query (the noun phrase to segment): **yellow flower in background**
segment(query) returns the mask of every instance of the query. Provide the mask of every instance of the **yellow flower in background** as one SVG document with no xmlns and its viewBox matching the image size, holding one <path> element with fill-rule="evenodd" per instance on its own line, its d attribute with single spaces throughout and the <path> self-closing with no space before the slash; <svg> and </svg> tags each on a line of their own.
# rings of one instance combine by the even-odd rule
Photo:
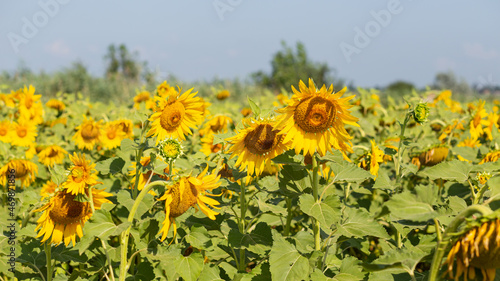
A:
<svg viewBox="0 0 500 281">
<path fill-rule="evenodd" d="M 153 122 L 147 136 L 156 136 L 156 145 L 162 140 L 166 138 L 176 138 L 180 140 L 185 140 L 185 135 L 193 133 L 189 128 L 193 128 L 200 124 L 203 120 L 203 112 L 201 111 L 202 103 L 198 97 L 194 97 L 198 92 L 192 93 L 191 94 L 192 88 L 180 95 L 180 88 L 179 92 L 175 91 L 169 91 L 170 95 L 166 98 L 156 97 L 155 98 L 158 103 L 157 111 L 148 119 Z"/>
<path fill-rule="evenodd" d="M 121 142 L 126 136 L 125 132 L 123 132 L 123 127 L 120 127 L 119 123 L 112 121 L 114 122 L 108 122 L 103 125 L 101 129 L 100 141 L 105 149 L 112 149 L 116 147 L 120 146 Z"/>
<path fill-rule="evenodd" d="M 370 140 L 371 144 L 371 149 L 370 153 L 363 155 L 363 159 L 359 164 L 358 166 L 368 171 L 377 178 L 379 169 L 379 163 L 383 163 L 384 161 L 384 153 L 376 144 L 373 140 Z"/>
<path fill-rule="evenodd" d="M 209 134 L 201 139 L 201 147 L 202 147 L 200 151 L 204 153 L 207 156 L 211 155 L 210 154 L 219 152 L 222 148 L 222 143 L 214 144 L 213 145 L 214 136 L 213 134 Z"/>
<path fill-rule="evenodd" d="M 134 106 L 132 106 L 136 109 L 139 109 L 141 103 L 147 103 L 151 98 L 149 91 L 144 90 L 144 91 L 139 92 L 133 99 L 134 103 Z"/>
<path fill-rule="evenodd" d="M 476 174 L 476 178 L 480 184 L 485 185 L 487 182 L 492 176 L 489 172 L 487 172 L 483 171 Z"/>
<path fill-rule="evenodd" d="M 233 124 L 233 122 L 231 118 L 227 116 L 223 115 L 216 115 L 202 126 L 202 127 L 199 131 L 200 136 L 203 136 L 211 134 L 222 133 L 226 133 L 228 130 L 229 125 Z"/>
<path fill-rule="evenodd" d="M 482 131 L 486 134 L 486 138 L 491 141 L 493 138 L 492 133 L 494 130 L 497 131 L 499 126 L 498 124 L 499 118 L 500 116 L 494 112 L 490 112 L 492 113 L 488 113 L 487 118 L 486 120 L 481 120 L 481 124 L 485 126 Z"/>
<path fill-rule="evenodd" d="M 139 175 L 138 190 L 142 190 L 145 186 L 148 180 L 153 176 L 157 176 L 165 180 L 169 180 L 170 178 L 169 166 L 167 165 L 164 169 L 162 174 L 153 173 L 151 169 L 146 170 L 144 167 L 146 167 L 150 164 L 151 160 L 150 156 L 146 156 L 141 158 L 140 163 L 142 167 L 139 170 Z M 131 178 L 131 184 L 134 188 L 137 177 L 136 174 L 136 162 L 132 162 L 131 166 L 132 170 L 128 174 Z M 147 192 L 154 196 L 157 194 L 153 190 L 149 190 L 151 191 Z M 179 171 L 174 168 L 172 172 L 174 174 Z M 163 161 L 162 162 L 163 164 L 168 164 Z"/>
<path fill-rule="evenodd" d="M 205 118 L 206 117 L 210 115 L 210 111 L 207 109 L 210 107 L 211 103 L 206 101 L 201 97 L 200 96 L 201 105 L 199 110 L 203 112 L 202 116 Z"/>
<path fill-rule="evenodd" d="M 5 143 L 10 143 L 11 141 L 11 136 L 14 131 L 13 130 L 12 122 L 11 122 L 8 120 L 3 120 L 5 121 L 0 121 L 0 141 L 4 142 Z"/>
<path fill-rule="evenodd" d="M 67 180 L 63 183 L 63 187 L 66 188 L 67 192 L 74 195 L 80 194 L 84 194 L 87 187 L 95 185 L 99 183 L 97 180 L 97 172 L 95 169 L 96 164 L 91 161 L 86 159 L 84 154 L 78 154 L 75 152 L 74 154 L 69 156 L 73 164 L 69 170 L 69 174 Z"/>
<path fill-rule="evenodd" d="M 127 119 L 121 119 L 114 121 L 118 126 L 120 130 L 124 133 L 125 133 L 125 138 L 131 138 L 131 140 L 134 136 L 133 131 L 133 124 L 131 120 Z"/>
<path fill-rule="evenodd" d="M 175 218 L 183 214 L 191 207 L 197 204 L 203 213 L 211 219 L 215 221 L 215 217 L 218 213 L 210 208 L 208 207 L 217 208 L 219 202 L 207 196 L 219 196 L 206 192 L 212 190 L 220 186 L 222 182 L 219 182 L 220 177 L 213 174 L 209 175 L 206 175 L 208 167 L 196 177 L 189 176 L 180 178 L 175 184 L 168 186 L 164 195 L 157 200 L 165 200 L 165 209 L 166 215 L 159 233 L 162 234 L 161 241 L 165 240 L 172 223 L 174 226 L 174 239 L 176 235 L 176 227 Z"/>
<path fill-rule="evenodd" d="M 467 137 L 466 139 L 457 144 L 457 147 L 467 147 L 476 148 L 481 146 L 481 144 L 477 138 Z"/>
<path fill-rule="evenodd" d="M 352 152 L 350 139 L 352 138 L 345 129 L 343 125 L 347 124 L 360 127 L 357 123 L 358 119 L 352 116 L 348 110 L 351 106 L 347 102 L 355 96 L 340 98 L 345 93 L 346 87 L 337 93 L 333 94 L 333 84 L 328 90 L 324 84 L 320 90 L 316 89 L 313 81 L 309 78 L 309 88 L 300 80 L 299 87 L 300 93 L 292 85 L 292 89 L 294 93 L 287 107 L 276 111 L 284 114 L 277 127 L 283 128 L 279 133 L 285 135 L 284 142 L 292 141 L 292 146 L 297 154 L 303 149 L 304 155 L 311 154 L 317 151 L 322 157 L 332 149 L 340 150 L 343 154 L 347 151 Z"/>
<path fill-rule="evenodd" d="M 28 149 L 25 150 L 25 155 L 26 159 L 31 160 L 37 153 L 36 149 L 36 145 L 34 144 L 33 144 L 29 146 Z"/>
<path fill-rule="evenodd" d="M 38 168 L 36 164 L 28 160 L 20 159 L 13 159 L 0 168 L 0 182 L 5 185 L 6 185 L 9 178 L 10 172 L 12 169 L 15 170 L 15 178 L 21 181 L 21 187 L 28 186 L 35 181 L 35 176 L 38 172 Z"/>
<path fill-rule="evenodd" d="M 447 272 L 450 278 L 454 278 L 459 281 L 460 276 L 464 274 L 464 279 L 477 280 L 480 272 L 484 281 L 493 281 L 495 278 L 496 270 L 500 268 L 500 220 L 498 219 L 487 220 L 476 226 L 469 229 L 458 237 L 454 243 L 447 256 L 445 263 L 447 268 Z M 455 276 L 453 272 L 456 267 Z"/>
<path fill-rule="evenodd" d="M 56 99 L 50 99 L 46 104 L 47 107 L 54 109 L 60 112 L 61 111 L 63 111 L 66 107 L 64 103 Z"/>
<path fill-rule="evenodd" d="M 493 151 L 486 154 L 484 158 L 478 163 L 481 164 L 489 162 L 495 162 L 499 160 L 500 156 L 500 150 L 496 150 L 498 151 Z"/>
<path fill-rule="evenodd" d="M 95 122 L 92 118 L 88 119 L 85 117 L 84 122 L 76 128 L 77 132 L 75 134 L 72 138 L 79 149 L 85 149 L 92 150 L 95 144 L 100 141 L 101 131 L 101 121 Z"/>
<path fill-rule="evenodd" d="M 250 115 L 251 113 L 252 115 L 252 112 L 250 108 L 246 107 L 247 108 L 243 108 L 240 112 L 244 117 L 246 117 Z"/>
<path fill-rule="evenodd" d="M 40 100 L 41 95 L 35 95 L 35 88 L 31 84 L 28 89 L 26 85 L 19 96 L 19 102 L 18 107 L 20 115 L 28 119 L 33 123 L 37 125 L 43 122 L 43 106 Z"/>
<path fill-rule="evenodd" d="M 423 166 L 433 166 L 444 161 L 447 157 L 449 152 L 449 148 L 444 145 L 438 145 L 433 147 L 432 147 L 425 150 L 413 156 L 412 161 L 412 163 L 418 166 L 418 167 Z"/>
<path fill-rule="evenodd" d="M 76 236 L 83 237 L 83 226 L 93 215 L 89 202 L 81 202 L 75 201 L 75 195 L 62 190 L 50 198 L 49 202 L 39 209 L 35 210 L 37 212 L 43 212 L 41 216 L 37 221 L 37 226 L 35 231 L 39 231 L 37 237 L 43 237 L 41 241 L 42 243 L 51 238 L 50 243 L 58 245 L 62 242 L 67 246 L 71 241 L 74 247 L 76 243 Z M 92 197 L 95 210 L 99 210 L 103 203 L 111 203 L 107 198 L 112 194 L 100 190 L 92 189 Z"/>
<path fill-rule="evenodd" d="M 484 133 L 482 125 L 482 119 L 487 116 L 486 110 L 484 109 L 485 101 L 479 100 L 476 109 L 475 113 L 472 118 L 469 124 L 469 129 L 470 133 L 473 138 L 478 138 Z"/>
<path fill-rule="evenodd" d="M 222 100 L 227 99 L 230 95 L 229 91 L 227 90 L 223 90 L 219 92 L 218 92 L 216 96 L 216 97 L 218 100 Z"/>
<path fill-rule="evenodd" d="M 49 180 L 43 185 L 41 190 L 40 193 L 42 201 L 46 199 L 44 198 L 48 198 L 52 196 L 53 196 L 56 190 L 57 186 L 53 181 Z"/>
<path fill-rule="evenodd" d="M 4 106 L 12 108 L 16 107 L 15 106 L 15 102 L 14 98 L 12 94 L 8 94 L 0 93 L 0 108 L 2 108 Z"/>
<path fill-rule="evenodd" d="M 62 163 L 64 159 L 66 154 L 69 154 L 66 150 L 61 147 L 57 145 L 50 145 L 45 148 L 38 153 L 38 155 L 40 162 L 44 164 L 46 166 L 52 167 L 56 164 L 60 164 Z"/>
<path fill-rule="evenodd" d="M 37 126 L 29 120 L 22 118 L 12 124 L 13 129 L 13 133 L 11 135 L 11 144 L 19 146 L 30 146 L 34 144 L 36 139 L 37 133 Z"/>
<path fill-rule="evenodd" d="M 291 141 L 285 142 L 285 136 L 280 134 L 276 126 L 276 122 L 271 120 L 263 120 L 247 119 L 243 121 L 244 129 L 240 130 L 236 136 L 226 139 L 232 146 L 228 149 L 228 153 L 232 153 L 231 158 L 237 158 L 236 165 L 242 171 L 246 169 L 249 177 L 253 175 L 260 176 L 266 165 L 270 165 L 271 159 L 281 154 L 290 149 Z"/>
<path fill-rule="evenodd" d="M 157 94 L 161 97 L 167 97 L 169 95 L 169 91 L 172 90 L 176 91 L 175 90 L 175 88 L 170 86 L 165 80 L 164 82 L 157 86 Z"/>
</svg>

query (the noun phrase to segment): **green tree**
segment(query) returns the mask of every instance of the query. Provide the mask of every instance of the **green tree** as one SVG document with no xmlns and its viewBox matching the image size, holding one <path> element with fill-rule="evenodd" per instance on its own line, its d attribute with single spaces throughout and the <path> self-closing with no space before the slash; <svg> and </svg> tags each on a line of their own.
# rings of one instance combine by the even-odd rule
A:
<svg viewBox="0 0 500 281">
<path fill-rule="evenodd" d="M 388 95 L 395 96 L 403 96 L 411 94 L 411 93 L 415 88 L 415 86 L 411 83 L 399 80 L 390 84 L 386 87 L 386 92 Z"/>
<path fill-rule="evenodd" d="M 283 49 L 277 52 L 274 56 L 271 62 L 272 70 L 270 74 L 259 71 L 252 74 L 252 77 L 257 84 L 278 91 L 283 88 L 289 90 L 291 85 L 298 85 L 299 79 L 305 82 L 312 77 L 316 84 L 320 86 L 324 84 L 328 84 L 333 79 L 329 79 L 328 74 L 331 70 L 326 63 L 318 63 L 312 62 L 308 57 L 304 46 L 300 41 L 296 45 L 296 50 L 294 50 L 283 41 L 282 42 Z"/>
<path fill-rule="evenodd" d="M 442 90 L 446 90 L 446 89 L 450 90 L 454 93 L 461 95 L 468 95 L 473 94 L 473 91 L 466 81 L 462 78 L 458 79 L 452 71 L 447 72 L 443 72 L 436 74 L 433 86 L 434 89 Z"/>
<path fill-rule="evenodd" d="M 109 77 L 114 77 L 120 75 L 126 78 L 134 80 L 138 80 L 140 76 L 141 63 L 138 61 L 136 53 L 130 53 L 124 43 L 117 47 L 113 44 L 108 47 L 108 52 L 105 56 L 105 60 L 107 61 L 106 76 Z"/>
</svg>

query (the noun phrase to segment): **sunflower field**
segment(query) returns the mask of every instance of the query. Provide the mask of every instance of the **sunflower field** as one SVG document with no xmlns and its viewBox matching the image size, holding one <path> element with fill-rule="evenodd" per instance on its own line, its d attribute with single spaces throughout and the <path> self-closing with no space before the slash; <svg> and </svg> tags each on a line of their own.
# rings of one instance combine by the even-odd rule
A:
<svg viewBox="0 0 500 281">
<path fill-rule="evenodd" d="M 500 280 L 500 132 L 500 102 L 477 100 L 468 103 L 455 101 L 451 91 L 426 90 L 398 99 L 389 98 L 381 102 L 381 93 L 374 89 L 336 89 L 328 85 L 317 85 L 310 79 L 296 84 L 276 95 L 269 91 L 241 100 L 232 99 L 230 89 L 217 90 L 211 95 L 200 95 L 196 88 L 186 89 L 163 82 L 154 88 L 137 90 L 137 95 L 125 105 L 104 104 L 65 94 L 46 101 L 32 84 L 18 89 L 3 89 L 0 95 L 0 178 L 2 189 L 0 280 L 201 280 L 335 280 L 339 281 L 436 280 Z"/>
</svg>

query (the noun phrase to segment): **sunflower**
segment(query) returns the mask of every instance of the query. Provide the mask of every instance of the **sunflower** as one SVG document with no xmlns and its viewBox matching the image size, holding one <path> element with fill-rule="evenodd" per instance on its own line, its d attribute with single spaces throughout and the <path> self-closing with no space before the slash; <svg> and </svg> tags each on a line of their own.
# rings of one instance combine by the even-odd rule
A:
<svg viewBox="0 0 500 281">
<path fill-rule="evenodd" d="M 37 153 L 36 146 L 37 145 L 33 144 L 29 146 L 28 149 L 25 150 L 25 155 L 26 159 L 27 159 L 31 160 Z"/>
<path fill-rule="evenodd" d="M 121 127 L 118 123 L 114 122 L 108 122 L 103 125 L 103 126 L 101 130 L 101 135 L 100 140 L 105 149 L 112 149 L 116 147 L 120 146 L 121 142 L 126 136 L 125 132 L 123 131 L 123 127 Z"/>
<path fill-rule="evenodd" d="M 41 190 L 40 193 L 42 200 L 43 200 L 50 197 L 55 193 L 57 186 L 53 181 L 49 180 L 43 185 Z"/>
<path fill-rule="evenodd" d="M 168 93 L 172 88 L 175 92 L 175 88 L 170 86 L 166 81 L 163 82 L 157 86 L 157 92 L 158 96 L 163 97 L 169 96 L 168 95 Z"/>
<path fill-rule="evenodd" d="M 204 153 L 207 156 L 211 155 L 210 154 L 219 152 L 222 148 L 223 143 L 213 144 L 214 136 L 215 135 L 211 134 L 207 136 L 206 136 L 201 139 L 201 149 L 200 151 Z"/>
<path fill-rule="evenodd" d="M 56 99 L 50 99 L 46 104 L 47 107 L 57 110 L 59 112 L 63 111 L 65 108 L 66 107 L 64 103 Z"/>
<path fill-rule="evenodd" d="M 384 161 L 384 152 L 377 146 L 373 140 L 370 140 L 371 144 L 371 149 L 370 153 L 368 153 L 362 156 L 363 160 L 359 163 L 359 167 L 360 167 L 366 170 L 369 170 L 371 174 L 375 176 L 375 180 L 377 178 L 378 174 L 379 167 L 379 163 L 383 163 Z"/>
<path fill-rule="evenodd" d="M 500 118 L 499 119 L 500 116 L 494 112 L 490 112 L 492 113 L 488 113 L 487 118 L 486 120 L 481 120 L 481 124 L 485 126 L 483 129 L 484 134 L 485 134 L 487 139 L 491 141 L 492 140 L 493 140 L 492 132 L 494 131 L 498 131 L 498 122 Z"/>
<path fill-rule="evenodd" d="M 203 125 L 203 126 L 199 131 L 200 136 L 203 136 L 216 133 L 226 133 L 228 130 L 229 125 L 233 124 L 233 122 L 231 118 L 227 116 L 221 115 L 217 115 L 211 119 Z"/>
<path fill-rule="evenodd" d="M 155 100 L 158 101 L 158 107 L 154 110 L 156 111 L 149 119 L 152 123 L 152 128 L 148 131 L 148 136 L 156 136 L 156 144 L 166 138 L 176 138 L 181 140 L 185 140 L 185 134 L 192 134 L 190 129 L 201 123 L 203 119 L 201 107 L 204 106 L 198 97 L 194 97 L 198 92 L 192 93 L 191 94 L 192 88 L 180 95 L 181 88 L 177 93 L 172 87 L 169 91 L 169 95 L 165 98 L 155 97 Z"/>
<path fill-rule="evenodd" d="M 208 207 L 217 208 L 215 206 L 219 205 L 219 202 L 207 196 L 219 196 L 206 192 L 208 190 L 212 190 L 220 186 L 222 182 L 219 182 L 220 176 L 214 175 L 216 174 L 206 175 L 208 167 L 196 177 L 189 176 L 187 177 L 181 177 L 175 184 L 168 186 L 164 195 L 157 200 L 165 200 L 165 207 L 166 215 L 159 233 L 162 233 L 161 241 L 165 240 L 171 225 L 173 222 L 174 228 L 174 239 L 176 234 L 176 227 L 175 218 L 183 214 L 191 207 L 197 204 L 203 213 L 213 220 L 218 213 Z"/>
<path fill-rule="evenodd" d="M 58 164 L 62 163 L 64 159 L 66 154 L 69 154 L 66 150 L 61 147 L 57 145 L 50 145 L 45 148 L 38 153 L 38 156 L 41 162 L 46 166 L 52 167 L 56 164 Z"/>
<path fill-rule="evenodd" d="M 12 108 L 16 107 L 15 106 L 15 101 L 12 94 L 8 94 L 0 93 L 0 101 L 1 101 L 0 105 Z"/>
<path fill-rule="evenodd" d="M 127 119 L 121 119 L 114 121 L 118 126 L 120 130 L 124 133 L 125 133 L 125 138 L 131 138 L 131 140 L 134 136 L 133 131 L 133 124 L 131 120 Z"/>
<path fill-rule="evenodd" d="M 478 163 L 481 164 L 488 162 L 495 162 L 499 160 L 500 156 L 500 150 L 496 150 L 498 151 L 493 151 L 486 154 L 484 158 Z"/>
<path fill-rule="evenodd" d="M 246 107 L 244 108 L 239 112 L 245 117 L 246 117 L 250 115 L 251 114 L 252 114 L 251 108 Z"/>
<path fill-rule="evenodd" d="M 75 201 L 75 195 L 67 192 L 66 189 L 58 192 L 53 196 L 49 200 L 44 206 L 34 211 L 43 212 L 41 216 L 37 221 L 37 226 L 35 231 L 39 230 L 36 238 L 44 236 L 41 241 L 42 243 L 46 241 L 51 237 L 51 243 L 57 245 L 63 241 L 66 246 L 72 241 L 74 247 L 76 243 L 76 236 L 83 237 L 83 227 L 86 221 L 90 219 L 92 215 L 91 206 L 89 202 L 83 202 Z M 103 203 L 112 203 L 106 198 L 112 194 L 96 189 L 92 189 L 92 196 L 94 208 L 96 210 L 100 209 Z"/>
<path fill-rule="evenodd" d="M 478 138 L 484 133 L 482 125 L 483 121 L 482 119 L 488 115 L 485 109 L 484 110 L 485 101 L 479 100 L 476 108 L 475 113 L 470 121 L 469 127 L 470 133 L 473 138 Z"/>
<path fill-rule="evenodd" d="M 481 146 L 481 144 L 479 140 L 477 138 L 467 137 L 466 139 L 457 144 L 457 147 L 466 147 L 477 148 Z"/>
<path fill-rule="evenodd" d="M 464 275 L 464 280 L 478 280 L 476 276 L 481 273 L 484 281 L 493 281 L 495 278 L 496 269 L 500 269 L 500 219 L 497 218 L 493 219 L 482 219 L 476 226 L 470 227 L 463 233 L 458 236 L 449 252 L 446 260 L 447 268 L 446 272 L 450 278 L 454 278 L 453 270 L 456 265 L 455 281 L 459 279 L 461 275 Z"/>
<path fill-rule="evenodd" d="M 216 97 L 218 100 L 222 100 L 226 99 L 230 96 L 230 92 L 227 90 L 223 90 L 219 92 L 218 92 L 216 96 Z"/>
<path fill-rule="evenodd" d="M 145 173 L 145 167 L 149 165 L 151 161 L 150 156 L 146 156 L 141 158 L 140 163 L 142 167 L 139 170 L 140 175 L 138 185 L 138 190 L 142 190 L 145 186 L 147 182 L 152 176 L 151 174 L 158 176 L 165 180 L 169 180 L 169 176 L 165 176 L 170 174 L 168 165 L 163 169 L 163 174 L 159 174 L 153 173 L 152 169 L 148 169 Z M 132 162 L 131 166 L 132 170 L 128 174 L 131 178 L 131 185 L 135 187 L 136 175 L 136 162 Z M 149 193 L 153 195 L 157 195 L 152 189 Z M 175 173 L 178 171 L 175 169 L 173 169 L 173 173 Z M 163 162 L 164 165 L 168 163 Z"/>
<path fill-rule="evenodd" d="M 18 106 L 20 115 L 26 117 L 33 123 L 37 125 L 43 122 L 43 106 L 40 101 L 41 95 L 35 95 L 35 88 L 31 84 L 28 89 L 26 85 L 19 96 L 19 102 Z"/>
<path fill-rule="evenodd" d="M 0 121 L 0 141 L 7 143 L 10 143 L 11 139 L 12 129 L 12 124 L 10 121 L 6 120 L 2 121 Z"/>
<path fill-rule="evenodd" d="M 72 139 L 74 140 L 76 144 L 79 149 L 85 149 L 92 150 L 95 144 L 100 141 L 101 131 L 100 127 L 101 127 L 100 121 L 96 122 L 91 118 L 87 120 L 86 116 L 82 124 L 77 127 L 77 131 Z"/>
<path fill-rule="evenodd" d="M 280 135 L 275 122 L 271 120 L 257 120 L 252 118 L 243 120 L 244 129 L 240 130 L 236 136 L 226 139 L 232 145 L 227 152 L 232 153 L 231 158 L 237 157 L 236 165 L 242 172 L 246 168 L 249 176 L 255 175 L 259 177 L 266 165 L 270 165 L 270 160 L 275 157 L 290 149 L 291 141 L 285 141 L 285 135 Z"/>
<path fill-rule="evenodd" d="M 69 170 L 69 174 L 67 179 L 65 183 L 63 183 L 63 187 L 66 188 L 68 193 L 75 195 L 84 193 L 86 188 L 94 185 L 98 184 L 97 179 L 97 172 L 95 169 L 95 164 L 90 160 L 86 160 L 85 155 L 81 154 L 77 154 L 76 151 L 74 154 L 69 156 L 73 164 Z"/>
<path fill-rule="evenodd" d="M 7 185 L 7 179 L 9 179 L 10 172 L 13 168 L 15 171 L 15 178 L 21 181 L 21 187 L 30 185 L 35 179 L 35 176 L 38 172 L 38 166 L 34 163 L 28 160 L 20 159 L 13 159 L 6 164 L 0 168 L 0 182 Z"/>
<path fill-rule="evenodd" d="M 37 126 L 29 120 L 24 118 L 20 118 L 17 123 L 15 122 L 12 124 L 13 132 L 11 135 L 11 143 L 18 146 L 29 146 L 35 143 L 36 138 L 37 134 Z"/>
<path fill-rule="evenodd" d="M 149 91 L 144 90 L 144 91 L 139 92 L 133 99 L 134 103 L 134 106 L 132 106 L 136 109 L 139 109 L 141 103 L 146 103 L 151 99 Z"/>
<path fill-rule="evenodd" d="M 432 147 L 414 155 L 411 162 L 419 167 L 422 166 L 433 166 L 444 161 L 447 157 L 449 152 L 449 148 L 444 145 L 439 145 Z"/>
<path fill-rule="evenodd" d="M 345 123 L 355 126 L 360 126 L 356 123 L 358 119 L 350 115 L 348 101 L 355 96 L 351 96 L 344 98 L 339 98 L 345 93 L 346 87 L 337 93 L 333 94 L 333 85 L 327 90 L 325 84 L 320 90 L 316 89 L 313 81 L 309 78 L 309 88 L 301 80 L 299 85 L 300 93 L 292 86 L 294 94 L 290 100 L 287 107 L 276 111 L 284 115 L 277 127 L 283 128 L 279 133 L 284 135 L 284 143 L 291 141 L 297 155 L 302 149 L 305 154 L 312 154 L 317 150 L 322 157 L 333 148 L 339 150 L 343 153 L 346 151 L 352 152 L 350 139 L 352 138 L 347 132 L 344 127 Z"/>
</svg>

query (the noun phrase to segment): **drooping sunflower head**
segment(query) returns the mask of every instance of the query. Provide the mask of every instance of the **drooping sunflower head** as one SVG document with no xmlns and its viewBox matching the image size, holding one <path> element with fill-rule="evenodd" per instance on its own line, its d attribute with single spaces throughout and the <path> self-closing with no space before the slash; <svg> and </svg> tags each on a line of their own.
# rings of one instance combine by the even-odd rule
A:
<svg viewBox="0 0 500 281">
<path fill-rule="evenodd" d="M 191 128 L 193 128 L 198 125 L 203 121 L 202 102 L 198 97 L 194 97 L 198 92 L 191 93 L 192 89 L 191 89 L 180 95 L 181 88 L 177 91 L 170 89 L 168 97 L 155 97 L 158 103 L 157 111 L 148 119 L 152 122 L 152 126 L 148 133 L 148 136 L 157 136 L 156 143 L 157 144 L 165 138 L 176 138 L 181 140 L 185 140 L 185 134 L 192 134 Z"/>
<path fill-rule="evenodd" d="M 308 154 L 312 154 L 317 151 L 322 157 L 328 151 L 334 149 L 351 152 L 350 143 L 351 136 L 347 132 L 344 127 L 345 124 L 360 126 L 356 123 L 358 119 L 352 116 L 348 110 L 351 106 L 347 102 L 355 96 L 340 98 L 345 93 L 346 87 L 333 95 L 333 84 L 327 90 L 325 85 L 320 89 L 316 89 L 313 81 L 309 78 L 309 88 L 300 80 L 298 91 L 292 86 L 294 94 L 290 100 L 287 107 L 276 111 L 283 114 L 278 127 L 283 129 L 279 133 L 285 135 L 284 143 L 293 140 L 292 144 L 297 154 L 303 149 L 304 155 Z"/>
<path fill-rule="evenodd" d="M 86 117 L 82 124 L 77 127 L 77 131 L 73 137 L 78 148 L 92 150 L 95 144 L 100 141 L 101 133 L 101 121 L 95 122 L 92 118 L 88 119 Z"/>
<path fill-rule="evenodd" d="M 449 148 L 445 145 L 436 145 L 414 155 L 413 156 L 412 162 L 416 165 L 420 167 L 421 166 L 433 166 L 444 161 L 447 157 L 449 152 Z"/>
<path fill-rule="evenodd" d="M 64 110 L 66 106 L 65 105 L 62 101 L 55 99 L 50 99 L 46 104 L 47 107 L 54 109 L 60 112 Z"/>
<path fill-rule="evenodd" d="M 75 200 L 76 195 L 67 192 L 64 190 L 58 192 L 50 198 L 49 202 L 39 209 L 34 211 L 43 213 L 37 221 L 37 227 L 38 233 L 37 237 L 43 237 L 41 241 L 42 243 L 46 241 L 51 237 L 51 243 L 57 245 L 63 241 L 66 246 L 71 242 L 75 245 L 77 234 L 80 239 L 83 235 L 83 228 L 84 224 L 92 215 L 91 207 L 89 202 L 80 202 Z M 92 189 L 92 195 L 94 207 L 98 211 L 103 203 L 112 203 L 105 198 L 112 195 L 101 190 Z"/>
<path fill-rule="evenodd" d="M 62 163 L 65 157 L 65 156 L 68 152 L 64 149 L 58 145 L 50 145 L 41 150 L 38 154 L 38 156 L 41 162 L 46 166 L 52 167 L 56 164 L 58 164 Z"/>
<path fill-rule="evenodd" d="M 220 176 L 213 175 L 206 175 L 207 169 L 206 169 L 196 177 L 189 176 L 180 178 L 179 181 L 168 187 L 164 195 L 157 200 L 165 200 L 165 205 L 166 217 L 162 224 L 163 225 L 159 232 L 162 234 L 161 241 L 165 239 L 172 223 L 174 224 L 174 238 L 176 233 L 176 229 L 175 218 L 183 214 L 191 207 L 197 204 L 203 213 L 213 220 L 218 213 L 207 206 L 214 208 L 219 205 L 219 202 L 207 196 L 216 196 L 206 191 L 212 190 L 220 186 L 221 183 L 219 182 Z"/>
<path fill-rule="evenodd" d="M 73 164 L 69 170 L 69 174 L 67 180 L 63 185 L 67 190 L 68 193 L 75 195 L 80 194 L 84 194 L 87 188 L 94 185 L 98 184 L 97 179 L 97 172 L 95 168 L 95 164 L 91 160 L 87 160 L 84 154 L 78 154 L 75 152 L 74 154 L 69 156 Z"/>
<path fill-rule="evenodd" d="M 35 176 L 38 172 L 38 166 L 34 163 L 28 160 L 20 159 L 13 159 L 0 168 L 0 180 L 1 184 L 7 184 L 7 180 L 11 178 L 11 171 L 14 170 L 15 172 L 15 179 L 20 180 L 21 182 L 21 187 L 27 186 L 31 184 L 35 180 Z"/>
<path fill-rule="evenodd" d="M 485 281 L 494 281 L 496 270 L 500 268 L 500 218 L 482 218 L 469 225 L 460 233 L 454 239 L 454 243 L 447 256 L 445 264 L 447 265 L 447 272 L 450 278 L 459 279 L 461 275 L 464 275 L 464 279 L 476 280 L 480 273 Z M 454 267 L 456 269 L 454 277 Z"/>
<path fill-rule="evenodd" d="M 245 128 L 239 131 L 236 136 L 226 139 L 232 145 L 227 152 L 232 153 L 231 158 L 237 157 L 236 165 L 242 172 L 246 168 L 249 176 L 253 175 L 260 176 L 266 165 L 271 159 L 283 153 L 290 148 L 290 141 L 284 142 L 285 136 L 280 134 L 275 121 L 269 119 L 263 120 L 250 119 L 243 121 Z"/>
<path fill-rule="evenodd" d="M 495 150 L 497 151 L 488 152 L 484 157 L 484 158 L 478 163 L 481 164 L 489 162 L 495 162 L 499 160 L 500 156 L 500 150 Z"/>
</svg>

